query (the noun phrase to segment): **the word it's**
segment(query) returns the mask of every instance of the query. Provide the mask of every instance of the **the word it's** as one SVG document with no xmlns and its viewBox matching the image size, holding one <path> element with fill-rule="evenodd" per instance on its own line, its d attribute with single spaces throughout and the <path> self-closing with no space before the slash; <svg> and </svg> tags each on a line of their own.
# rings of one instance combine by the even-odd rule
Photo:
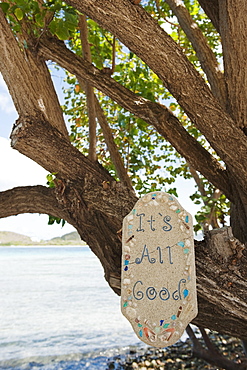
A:
<svg viewBox="0 0 247 370">
<path fill-rule="evenodd" d="M 135 216 L 139 218 L 139 224 L 137 229 L 135 230 L 138 232 L 144 232 L 145 230 L 145 225 L 149 224 L 148 230 L 155 231 L 156 229 L 155 224 L 156 220 L 154 216 L 153 215 L 146 217 L 145 213 L 140 213 Z M 162 226 L 162 230 L 166 232 L 167 232 L 172 230 L 172 226 L 170 222 L 171 221 L 171 217 L 168 215 L 164 216 L 160 213 L 157 214 L 159 215 L 157 216 L 162 217 L 162 222 L 164 222 L 164 225 Z"/>
</svg>

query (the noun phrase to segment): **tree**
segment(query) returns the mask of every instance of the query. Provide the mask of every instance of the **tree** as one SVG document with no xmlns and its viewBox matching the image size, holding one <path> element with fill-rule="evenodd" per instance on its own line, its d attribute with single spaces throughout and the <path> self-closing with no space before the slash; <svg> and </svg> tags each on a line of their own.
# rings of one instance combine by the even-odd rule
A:
<svg viewBox="0 0 247 370">
<path fill-rule="evenodd" d="M 247 194 L 246 188 L 247 172 L 247 111 L 246 18 L 247 4 L 245 0 L 205 0 L 193 1 L 169 0 L 164 4 L 158 0 L 140 3 L 133 0 L 94 0 L 41 1 L 11 0 L 0 3 L 0 38 L 1 42 L 0 69 L 7 84 L 19 115 L 11 133 L 12 147 L 35 161 L 51 173 L 48 178 L 49 186 L 19 187 L 0 193 L 0 218 L 23 213 L 45 213 L 51 216 L 51 221 L 63 219 L 72 224 L 100 260 L 105 272 L 105 278 L 116 293 L 120 295 L 121 235 L 122 220 L 137 201 L 137 195 L 143 192 L 162 188 L 163 182 L 172 183 L 174 175 L 181 174 L 195 179 L 200 193 L 194 194 L 194 199 L 202 198 L 206 209 L 199 219 L 206 229 L 224 224 L 224 207 L 231 201 L 231 228 L 216 229 L 206 233 L 203 241 L 195 242 L 199 308 L 199 314 L 193 323 L 247 340 L 246 290 Z M 71 117 L 72 129 L 69 135 L 46 62 L 51 61 L 67 71 L 67 81 L 71 86 L 67 93 L 67 103 L 64 109 Z M 159 168 L 165 166 L 167 176 L 160 176 Z M 164 29 L 166 23 L 170 24 L 171 37 Z M 90 137 L 87 146 L 87 127 Z"/>
</svg>

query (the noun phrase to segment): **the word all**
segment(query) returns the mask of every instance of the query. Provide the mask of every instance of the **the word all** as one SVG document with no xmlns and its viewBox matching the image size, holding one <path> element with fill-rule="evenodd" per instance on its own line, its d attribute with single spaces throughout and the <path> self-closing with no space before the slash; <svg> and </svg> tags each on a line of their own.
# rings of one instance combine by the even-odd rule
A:
<svg viewBox="0 0 247 370">
<path fill-rule="evenodd" d="M 149 263 L 153 264 L 157 262 L 161 264 L 165 263 L 164 262 L 163 257 L 163 251 L 159 245 L 156 249 L 156 250 L 158 254 L 158 258 L 150 257 L 150 254 L 146 245 L 144 245 L 144 246 L 141 257 L 139 258 L 138 256 L 135 260 L 136 265 L 137 264 L 141 264 L 145 258 Z M 173 264 L 172 259 L 171 247 L 169 246 L 168 245 L 165 249 L 167 250 L 167 257 L 170 264 Z M 151 253 L 153 253 L 152 251 Z"/>
</svg>

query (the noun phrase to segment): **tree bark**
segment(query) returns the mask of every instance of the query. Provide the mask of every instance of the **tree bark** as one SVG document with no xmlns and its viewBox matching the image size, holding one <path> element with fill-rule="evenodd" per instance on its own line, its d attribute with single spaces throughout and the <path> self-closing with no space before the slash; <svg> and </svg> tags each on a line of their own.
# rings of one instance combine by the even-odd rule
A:
<svg viewBox="0 0 247 370">
<path fill-rule="evenodd" d="M 224 61 L 225 78 L 227 87 L 228 100 L 228 111 L 238 126 L 242 128 L 247 128 L 247 65 L 246 61 L 247 51 L 247 35 L 246 31 L 247 27 L 247 2 L 244 0 L 233 1 L 235 0 L 221 0 L 219 4 L 220 34 L 221 33 Z"/>
<path fill-rule="evenodd" d="M 198 1 L 205 12 L 218 32 L 220 33 L 219 14 L 219 0 L 198 0 Z"/>
<path fill-rule="evenodd" d="M 242 192 L 246 194 L 246 188 L 247 168 L 245 164 L 247 161 L 247 143 L 245 134 L 236 125 L 236 124 L 214 97 L 206 83 L 186 57 L 179 46 L 175 42 L 141 6 L 132 4 L 129 0 L 112 0 L 107 2 L 100 0 L 96 2 L 93 0 L 85 0 L 82 2 L 78 0 L 67 0 L 68 3 L 94 20 L 101 26 L 107 29 L 121 41 L 126 46 L 142 59 L 161 79 L 194 124 L 205 136 L 218 155 L 225 164 L 231 166 L 231 176 L 236 178 Z"/>
<path fill-rule="evenodd" d="M 45 187 L 45 186 L 38 185 L 36 186 L 27 186 L 14 188 L 6 191 L 0 192 L 0 218 L 2 218 L 25 213 L 39 213 L 48 214 L 57 217 L 65 219 L 71 224 L 75 227 L 77 225 L 73 224 L 73 220 L 70 216 L 69 212 L 57 202 L 55 189 Z"/>
<path fill-rule="evenodd" d="M 227 166 L 227 170 L 187 132 L 179 121 L 166 107 L 139 97 L 93 66 L 75 55 L 60 42 L 44 38 L 28 52 L 29 71 L 25 53 L 17 49 L 17 42 L 10 34 L 7 22 L 1 18 L 0 29 L 0 39 L 3 46 L 3 52 L 0 56 L 2 69 L 20 115 L 11 136 L 13 147 L 34 160 L 50 172 L 56 173 L 55 190 L 42 187 L 23 188 L 1 193 L 0 200 L 7 206 L 1 208 L 0 217 L 23 212 L 45 212 L 63 218 L 73 225 L 100 260 L 104 269 L 106 279 L 114 291 L 120 295 L 121 263 L 121 238 L 120 233 L 123 219 L 133 207 L 137 199 L 130 186 L 115 181 L 109 173 L 99 164 L 82 155 L 69 141 L 61 114 L 61 110 L 57 118 L 58 105 L 52 89 L 51 102 L 47 101 L 50 85 L 44 60 L 52 59 L 82 79 L 87 80 L 125 108 L 155 127 L 191 164 L 196 169 L 232 200 L 236 209 L 241 211 L 240 240 L 246 241 L 246 211 L 247 146 L 246 137 L 233 119 L 216 100 L 205 82 L 188 61 L 174 41 L 161 29 L 155 20 L 140 7 L 127 0 L 115 0 L 103 1 L 85 0 L 81 2 L 74 0 L 68 2 L 98 21 L 101 26 L 106 27 L 147 63 L 161 78 L 196 125 L 207 138 Z M 247 322 L 246 318 L 247 300 L 246 266 L 247 258 L 243 244 L 234 238 L 230 228 L 209 232 L 203 242 L 196 242 L 196 259 L 199 306 L 199 313 L 194 323 L 247 340 Z M 10 207 L 13 195 L 16 199 Z M 8 72 L 8 59 L 11 67 Z M 55 101 L 55 110 L 51 107 Z M 20 72 L 23 66 L 23 77 Z M 13 44 L 12 50 L 8 42 Z M 25 78 L 29 82 L 25 86 Z M 16 78 L 19 82 L 14 84 Z"/>
<path fill-rule="evenodd" d="M 96 130 L 97 126 L 96 117 L 96 111 L 94 95 L 94 89 L 86 80 L 84 84 L 86 93 L 87 103 L 88 114 L 89 126 L 89 159 L 93 161 L 97 161 L 97 154 L 96 150 L 97 144 L 97 139 Z M 84 59 L 90 63 L 92 62 L 91 57 L 90 47 L 88 41 L 88 33 L 86 16 L 80 14 L 79 18 L 80 36 L 82 47 L 82 52 Z"/>
<path fill-rule="evenodd" d="M 162 105 L 143 98 L 135 94 L 121 85 L 112 78 L 75 55 L 64 46 L 64 44 L 53 39 L 48 39 L 40 40 L 40 52 L 48 59 L 55 61 L 60 65 L 74 74 L 79 78 L 86 79 L 96 87 L 115 101 L 124 108 L 155 127 L 159 133 L 167 139 L 186 160 L 192 164 L 194 168 L 201 173 L 212 182 L 215 186 L 223 191 L 227 197 L 231 199 L 231 186 L 228 180 L 228 174 L 216 159 L 206 150 L 200 145 L 198 141 L 187 132 L 177 118 L 169 109 Z M 201 113 L 203 115 L 204 106 Z M 73 57 L 73 63 L 70 62 Z"/>
<path fill-rule="evenodd" d="M 203 242 L 196 242 L 196 260 L 197 282 L 197 287 L 199 303 L 199 310 L 202 309 L 204 313 L 203 318 L 199 315 L 195 318 L 194 323 L 202 327 L 206 327 L 224 333 L 245 339 L 247 335 L 247 328 L 246 315 L 247 305 L 246 301 L 247 295 L 247 274 L 246 270 L 247 256 L 245 247 L 238 240 L 234 238 L 232 233 L 231 228 L 215 229 L 207 233 Z"/>
<path fill-rule="evenodd" d="M 8 24 L 1 9 L 0 10 L 0 41 L 1 45 L 0 62 L 0 70 L 7 85 L 18 113 L 26 116 L 35 110 L 43 113 L 47 120 L 68 139 L 68 132 L 63 117 L 62 111 L 51 78 L 49 71 L 43 58 L 37 58 L 37 54 L 31 50 L 27 49 L 21 49 Z"/>
<path fill-rule="evenodd" d="M 121 263 L 121 236 L 119 232 L 122 226 L 122 219 L 132 210 L 137 198 L 129 187 L 117 182 L 99 165 L 90 161 L 64 139 L 62 135 L 46 122 L 39 119 L 23 122 L 20 129 L 16 128 L 12 134 L 14 145 L 20 152 L 31 157 L 49 171 L 58 173 L 55 190 L 56 200 L 68 216 L 64 212 L 55 216 L 66 218 L 77 229 L 81 237 L 85 241 L 100 260 L 104 268 L 106 280 L 116 293 L 120 295 Z M 246 264 L 247 260 L 243 245 L 232 236 L 231 229 L 226 228 L 209 233 L 203 242 L 196 242 L 197 285 L 199 301 L 199 314 L 193 323 L 239 337 L 247 340 L 247 322 L 246 318 L 247 300 Z M 38 140 L 37 137 L 42 137 L 42 141 Z"/>
<path fill-rule="evenodd" d="M 182 0 L 166 0 L 166 1 L 178 19 L 180 25 L 184 31 L 191 43 L 201 64 L 202 68 L 207 76 L 211 88 L 214 95 L 219 101 L 224 108 L 226 105 L 226 88 L 225 83 L 224 76 L 221 70 L 218 62 L 213 52 L 208 43 L 207 38 L 203 34 L 200 28 L 195 22 L 187 9 L 184 4 Z"/>
</svg>

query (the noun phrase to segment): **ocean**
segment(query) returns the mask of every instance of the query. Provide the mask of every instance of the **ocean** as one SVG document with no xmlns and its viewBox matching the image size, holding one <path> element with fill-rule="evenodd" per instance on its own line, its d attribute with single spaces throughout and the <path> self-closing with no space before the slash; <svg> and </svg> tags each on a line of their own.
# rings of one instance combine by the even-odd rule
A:
<svg viewBox="0 0 247 370">
<path fill-rule="evenodd" d="M 25 370 L 77 370 L 81 369 L 100 370 L 105 370 L 110 362 L 119 358 L 129 352 L 131 348 L 142 351 L 146 348 L 144 344 L 140 342 L 133 332 L 129 323 L 122 315 L 120 311 L 120 298 L 110 289 L 103 276 L 103 270 L 98 260 L 88 247 L 81 246 L 57 247 L 0 247 L 0 369 Z"/>
</svg>

